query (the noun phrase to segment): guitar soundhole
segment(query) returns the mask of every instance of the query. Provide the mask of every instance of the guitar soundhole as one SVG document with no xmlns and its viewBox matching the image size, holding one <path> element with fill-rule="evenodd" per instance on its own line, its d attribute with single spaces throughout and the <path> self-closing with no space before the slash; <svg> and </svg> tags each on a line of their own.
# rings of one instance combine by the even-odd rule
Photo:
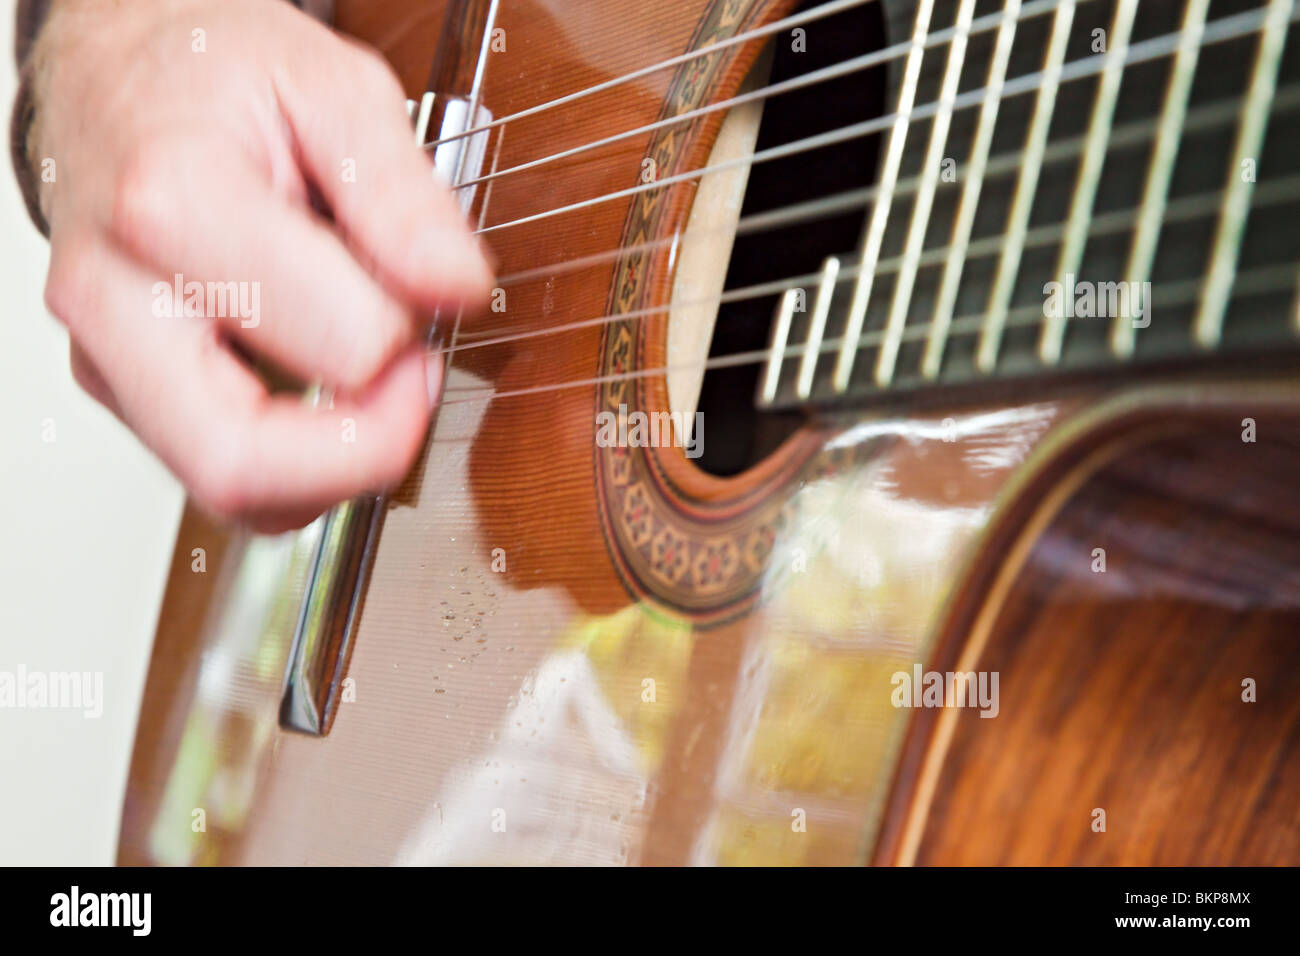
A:
<svg viewBox="0 0 1300 956">
<path fill-rule="evenodd" d="M 769 454 L 804 421 L 803 413 L 760 410 L 755 400 L 762 366 L 752 364 L 710 369 L 704 376 L 698 408 L 708 426 L 697 464 L 712 474 L 727 476 L 741 472 Z M 873 134 L 752 166 L 741 212 L 741 219 L 873 185 L 881 137 Z M 728 266 L 725 291 L 767 283 L 781 283 L 794 276 L 816 273 L 827 256 L 850 254 L 860 240 L 867 209 L 861 203 L 844 212 L 775 229 L 737 235 Z M 882 116 L 888 84 L 888 68 L 882 65 L 766 98 L 755 149 L 761 151 Z M 885 28 L 880 4 L 868 4 L 803 26 L 804 34 L 779 33 L 772 40 L 771 78 L 756 86 L 779 83 L 884 47 Z M 767 349 L 779 294 L 724 302 L 718 312 L 709 352 L 710 358 Z M 817 5 L 821 0 L 800 4 L 800 9 Z"/>
</svg>

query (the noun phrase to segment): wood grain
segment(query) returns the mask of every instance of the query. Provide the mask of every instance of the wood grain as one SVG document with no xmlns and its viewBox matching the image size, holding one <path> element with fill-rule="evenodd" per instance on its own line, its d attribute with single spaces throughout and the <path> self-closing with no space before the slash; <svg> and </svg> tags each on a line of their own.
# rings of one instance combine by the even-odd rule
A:
<svg viewBox="0 0 1300 956">
<path fill-rule="evenodd" d="M 939 780 L 915 855 L 884 839 L 880 862 L 1037 865 L 1081 864 L 1172 865 L 1294 864 L 1300 856 L 1300 808 L 1296 751 L 1300 743 L 1300 703 L 1292 691 L 1300 677 L 1300 546 L 1297 532 L 1300 497 L 1294 482 L 1300 438 L 1293 419 L 1270 419 L 1267 446 L 1242 442 L 1240 422 L 1228 419 L 1138 448 L 1092 476 L 1036 541 L 1010 592 L 993 612 L 997 623 L 976 667 L 1001 673 L 1001 712 L 993 721 L 962 711 L 944 755 Z M 914 726 L 913 745 L 934 747 L 932 721 Z M 916 791 L 906 778 L 893 810 L 906 815 Z M 1096 809 L 1106 811 L 1106 832 L 1092 830 Z M 1246 679 L 1255 681 L 1256 701 L 1243 701 Z M 959 666 L 941 649 L 935 669 Z M 1097 547 L 1105 550 L 1105 572 L 1095 571 Z"/>
<path fill-rule="evenodd" d="M 1221 430 L 1243 415 L 1295 405 L 1294 392 L 1268 397 L 1229 381 L 1128 398 L 1123 388 L 995 405 L 815 419 L 758 469 L 727 480 L 702 473 L 675 448 L 642 450 L 634 460 L 661 565 L 680 543 L 693 585 L 665 586 L 627 550 L 643 513 L 599 483 L 626 461 L 593 441 L 600 391 L 588 385 L 507 398 L 506 391 L 597 376 L 609 361 L 605 328 L 590 326 L 453 353 L 445 397 L 423 458 L 389 508 L 350 667 L 355 692 L 325 740 L 282 734 L 276 722 L 292 588 L 247 618 L 232 613 L 241 581 L 275 590 L 277 576 L 210 555 L 207 575 L 188 572 L 189 550 L 218 533 L 190 511 L 179 535 L 133 758 L 119 857 L 123 863 L 702 863 L 839 864 L 900 861 L 909 819 L 917 820 L 920 862 L 1247 860 L 1296 862 L 1295 703 L 1278 682 L 1294 678 L 1294 432 L 1264 427 L 1249 466 L 1215 428 L 1150 446 L 1123 423 L 1137 402 L 1149 424 L 1188 426 L 1207 407 Z M 734 31 L 779 15 L 789 4 L 695 0 L 660 6 L 616 0 L 501 4 L 506 50 L 489 57 L 483 103 L 497 118 L 671 58 L 696 45 L 703 24 Z M 488 234 L 502 274 L 544 270 L 508 288 L 506 313 L 466 317 L 458 341 L 572 324 L 607 314 L 627 282 L 626 260 L 547 276 L 545 267 L 626 245 L 632 223 L 652 220 L 655 239 L 684 228 L 694 187 L 681 183 L 651 211 L 626 199 Z M 745 44 L 703 78 L 666 70 L 494 132 L 487 152 L 498 170 L 655 121 L 669 104 L 720 99 L 736 88 L 758 48 Z M 474 220 L 485 228 L 633 185 L 652 144 L 672 168 L 689 168 L 707 157 L 716 123 L 691 126 L 670 143 L 641 135 L 545 167 L 545 174 L 503 176 L 475 200 Z M 938 667 L 959 657 L 993 584 L 1018 547 L 1034 557 L 1008 589 L 986 648 L 1006 696 L 997 720 L 959 720 L 949 750 L 932 747 L 936 715 L 892 707 L 890 675 L 919 661 Z M 340 4 L 339 24 L 389 55 L 413 97 L 425 89 L 442 4 L 377 0 Z M 1122 432 L 1131 444 L 1064 499 L 1046 532 L 1018 545 L 1029 519 L 1098 441 Z M 710 549 L 759 536 L 750 574 L 704 590 Z M 638 369 L 663 364 L 666 321 L 641 323 L 631 353 Z M 666 304 L 673 272 L 664 256 L 651 261 L 638 295 Z M 667 403 L 663 378 L 650 378 L 631 395 L 650 412 Z M 1105 576 L 1078 570 L 1100 536 L 1110 558 Z M 1235 682 L 1256 675 L 1260 703 L 1237 704 Z M 917 786 L 933 753 L 934 803 L 918 801 Z M 1092 840 L 1088 812 L 1107 806 L 1111 829 Z"/>
</svg>

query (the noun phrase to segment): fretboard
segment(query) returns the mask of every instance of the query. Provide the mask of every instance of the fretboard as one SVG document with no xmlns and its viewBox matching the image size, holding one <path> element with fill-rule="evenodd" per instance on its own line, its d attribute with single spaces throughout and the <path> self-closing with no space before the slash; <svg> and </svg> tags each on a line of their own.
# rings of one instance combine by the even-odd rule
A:
<svg viewBox="0 0 1300 956">
<path fill-rule="evenodd" d="M 911 44 L 892 63 L 891 111 L 879 119 L 881 148 L 861 245 L 782 298 L 773 327 L 773 352 L 759 386 L 759 404 L 774 408 L 887 398 L 897 394 L 991 382 L 1037 383 L 1110 371 L 1134 376 L 1195 363 L 1272 358 L 1300 349 L 1300 159 L 1300 64 L 1292 25 L 1300 10 L 1293 1 L 1062 0 L 1050 3 L 902 0 L 885 4 L 891 44 Z"/>
</svg>

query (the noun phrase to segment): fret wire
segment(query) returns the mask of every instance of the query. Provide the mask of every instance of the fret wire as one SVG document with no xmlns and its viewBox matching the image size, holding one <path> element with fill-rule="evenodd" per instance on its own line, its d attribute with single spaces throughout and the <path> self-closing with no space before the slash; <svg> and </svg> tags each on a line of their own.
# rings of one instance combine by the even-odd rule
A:
<svg viewBox="0 0 1300 956">
<path fill-rule="evenodd" d="M 886 327 L 886 334 L 877 359 L 875 378 L 877 385 L 887 385 L 892 378 L 901 342 L 901 333 L 910 307 L 920 254 L 928 225 L 953 113 L 953 104 L 958 88 L 974 11 L 974 0 L 963 0 L 956 16 L 957 32 L 950 44 L 939 99 L 941 105 L 933 120 L 921 181 L 913 207 L 902 263 L 896 283 Z"/>
<path fill-rule="evenodd" d="M 914 108 L 906 117 L 893 113 L 756 152 L 750 155 L 686 171 L 682 173 L 582 200 L 476 230 L 476 234 L 491 233 L 590 208 L 599 204 L 699 179 L 707 174 L 800 154 L 890 128 L 900 119 L 915 120 L 935 115 L 939 104 L 931 102 Z M 1206 27 L 1202 44 L 1220 43 L 1259 30 L 1265 20 L 1256 10 L 1221 18 Z M 1175 31 L 1131 45 L 1126 66 L 1157 59 L 1176 53 L 1179 34 Z M 1056 83 L 1068 82 L 1100 72 L 1106 59 L 1103 53 L 1056 65 Z M 1039 90 L 1049 70 L 1044 70 L 1019 76 L 1005 83 L 1002 94 L 1005 99 Z M 985 87 L 960 94 L 954 101 L 954 109 L 965 109 L 985 101 L 989 92 Z M 1070 7 L 1092 0 L 1076 0 Z"/>
<path fill-rule="evenodd" d="M 775 400 L 780 378 L 780 372 L 788 340 L 795 302 L 800 290 L 795 288 L 785 290 L 780 300 L 770 356 L 767 363 L 764 377 L 763 398 L 769 403 Z"/>
<path fill-rule="evenodd" d="M 1166 210 L 1166 222 L 1171 224 L 1186 221 L 1193 221 L 1208 215 L 1207 207 L 1219 193 L 1215 190 L 1181 197 L 1168 203 Z M 1133 227 L 1139 211 L 1135 206 L 1126 209 L 1114 210 L 1092 217 L 1089 224 L 1089 238 L 1097 238 L 1122 233 Z M 1261 203 L 1266 201 L 1287 202 L 1300 197 L 1300 174 L 1267 182 L 1257 192 L 1256 199 Z M 1025 236 L 1025 249 L 1032 249 L 1051 245 L 1060 241 L 1065 229 L 1064 223 L 1050 223 L 1027 229 Z M 1005 242 L 1005 235 L 993 235 L 971 242 L 966 251 L 967 259 L 997 254 Z M 925 251 L 920 260 L 922 265 L 929 265 L 943 260 L 951 251 L 941 247 Z M 899 259 L 882 259 L 877 266 L 877 273 L 887 274 L 897 267 Z"/>
<path fill-rule="evenodd" d="M 846 191 L 830 196 L 743 217 L 737 224 L 737 235 L 745 235 L 869 205 L 877 193 L 875 186 Z M 497 285 L 506 286 L 541 279 L 611 262 L 626 255 L 666 248 L 678 240 L 671 236 L 497 276 Z M 1239 112 L 1236 98 L 1223 99 L 1189 110 L 1185 123 L 1186 131 L 1205 129 L 1225 119 L 1235 118 Z M 978 177 L 984 179 L 1018 169 L 1021 154 L 1016 150 L 989 158 L 983 170 L 977 170 L 973 161 L 957 168 L 957 181 L 968 184 Z M 1116 150 L 1146 142 L 1153 135 L 1149 121 L 1137 120 L 1115 127 L 1110 140 L 1111 149 Z M 1045 165 L 1080 155 L 1086 143 L 1082 135 L 1049 143 L 1044 155 Z M 1292 84 L 1275 96 L 1273 107 L 1275 111 L 1300 105 L 1300 85 Z M 899 179 L 895 189 L 895 196 L 911 195 L 918 186 L 919 176 Z M 963 247 L 954 241 L 949 247 L 958 250 Z M 996 100 L 988 107 L 996 113 Z M 961 262 L 959 258 L 956 263 L 959 278 Z M 721 236 L 724 230 L 712 230 Z"/>
<path fill-rule="evenodd" d="M 1267 20 L 1258 9 L 1210 22 L 1205 28 L 1201 46 L 1207 46 L 1259 31 Z M 1133 44 L 1127 58 L 1129 62 L 1143 62 L 1177 52 L 1187 39 L 1180 31 Z M 488 339 L 471 340 L 446 351 L 490 346 L 515 339 L 546 335 L 615 320 L 620 316 L 609 316 L 514 334 L 499 334 Z M 1187 111 L 1185 130 L 1205 128 L 1234 114 L 1238 98 L 1229 97 Z M 1113 148 L 1145 141 L 1153 133 L 1150 124 L 1144 121 L 1135 121 L 1116 128 L 1110 142 Z M 1076 154 L 1083 143 L 1077 137 L 1049 144 L 1044 154 L 1045 161 Z M 1062 79 L 1087 75 L 1100 67 L 1092 62 L 1104 57 L 1093 57 L 1064 66 Z M 1273 98 L 1272 107 L 1278 110 L 1295 106 L 1300 99 L 1300 88 L 1290 84 Z M 991 159 L 988 164 L 988 173 L 1014 169 L 1018 154 L 1007 153 Z M 571 263 L 562 262 L 555 265 L 518 273 L 504 279 L 521 281 L 537 273 L 562 270 Z M 868 202 L 875 189 L 865 189 L 840 195 Z M 975 91 L 985 104 L 999 102 L 1003 97 L 990 96 L 991 88 Z M 1008 90 L 1022 79 L 1041 81 L 1042 72 L 1008 83 Z M 969 166 L 959 170 L 960 179 L 969 185 Z M 764 214 L 754 218 L 755 224 L 760 219 L 771 218 L 773 214 Z M 957 98 L 959 102 L 972 99 L 967 93 Z M 594 262 L 605 254 L 597 254 L 586 258 Z M 639 310 L 649 315 L 662 309 Z M 1293 12 L 1288 19 L 1293 22 L 1298 16 Z M 776 291 L 780 291 L 780 283 L 772 283 Z M 847 275 L 853 275 L 857 269 L 846 270 Z"/>
<path fill-rule="evenodd" d="M 681 363 L 504 391 L 444 399 L 441 404 L 446 405 L 520 397 L 668 374 L 679 371 L 736 367 L 763 363 L 771 358 L 771 350 L 763 349 L 710 358 L 699 362 Z M 1260 267 L 1237 275 L 1232 293 L 1244 295 L 1268 293 L 1295 288 L 1297 276 L 1293 264 Z M 1174 281 L 1160 286 L 1162 303 L 1174 305 L 1196 302 L 1202 287 L 1197 279 Z M 1035 325 L 1041 320 L 1041 305 L 1028 305 L 1008 312 L 1006 325 L 1012 327 Z M 954 318 L 951 327 L 955 334 L 979 334 L 984 327 L 984 317 L 981 313 Z M 904 340 L 920 339 L 929 331 L 925 324 L 904 329 Z M 826 339 L 820 350 L 824 353 L 843 348 L 842 339 Z M 879 343 L 881 332 L 869 332 L 862 335 L 863 346 L 869 347 Z M 786 359 L 798 354 L 803 345 L 787 345 L 781 356 Z M 448 388 L 447 393 L 453 396 L 470 389 Z"/>
<path fill-rule="evenodd" d="M 1173 171 L 1186 120 L 1191 91 L 1199 57 L 1200 45 L 1210 0 L 1190 0 L 1184 14 L 1181 39 L 1173 64 L 1156 136 L 1140 209 L 1125 274 L 1131 288 L 1139 288 L 1149 280 L 1159 239 Z M 1112 325 L 1110 344 L 1113 352 L 1121 359 L 1131 356 L 1135 348 L 1136 329 L 1131 319 L 1117 314 Z"/>
<path fill-rule="evenodd" d="M 802 356 L 798 374 L 797 392 L 800 398 L 807 398 L 810 393 L 830 306 L 840 270 L 841 263 L 837 257 L 831 256 L 825 260 L 817 291 L 808 339 Z"/>
<path fill-rule="evenodd" d="M 559 334 L 624 321 L 636 320 L 669 312 L 671 306 L 664 304 L 513 333 L 503 334 L 462 342 L 448 352 L 497 346 L 516 341 Z M 716 297 L 679 303 L 680 307 L 694 307 L 750 300 L 794 290 L 820 279 L 821 273 L 811 273 L 729 290 Z M 1169 223 L 1192 220 L 1204 216 L 1219 190 L 1181 197 L 1168 203 L 1164 220 Z M 1300 174 L 1263 183 L 1253 196 L 1255 203 L 1286 202 L 1300 198 Z M 1115 234 L 1130 229 L 1136 221 L 1138 207 L 1108 212 L 1093 218 L 1090 224 L 1090 235 L 1098 237 Z M 1029 229 L 1026 234 L 1026 248 L 1035 248 L 1059 242 L 1064 224 L 1052 223 Z M 1005 242 L 1005 235 L 993 235 L 970 242 L 966 250 L 967 259 L 997 254 Z M 951 255 L 951 247 L 939 247 L 922 252 L 921 260 L 923 266 L 943 261 Z M 1208 110 L 1193 110 L 1189 116 L 1187 128 L 1193 129 L 1208 125 L 1212 117 Z M 1285 105 L 1288 109 L 1300 106 L 1300 88 L 1289 87 Z M 837 283 L 855 278 L 861 270 L 856 265 L 839 269 Z M 884 275 L 891 272 L 899 265 L 896 259 L 881 259 L 877 264 L 877 272 Z M 1216 109 L 1214 114 L 1227 113 L 1226 109 Z"/>
<path fill-rule="evenodd" d="M 1019 268 L 1024 236 L 1035 196 L 1067 46 L 1068 37 L 1075 10 L 1074 0 L 1063 0 L 1056 13 L 1045 61 L 1044 74 L 1036 102 L 1025 150 L 1025 158 L 1011 209 L 1007 244 L 1000 259 L 987 310 L 987 319 L 977 351 L 977 367 L 984 373 L 991 372 L 996 362 L 1003 328 L 1014 287 L 1014 280 Z"/>
<path fill-rule="evenodd" d="M 1193 325 L 1196 342 L 1204 348 L 1214 348 L 1220 338 L 1254 183 L 1243 175 L 1243 167 L 1247 159 L 1258 164 L 1285 42 L 1287 29 L 1293 10 L 1293 0 L 1272 0 L 1267 12 L 1243 113 L 1205 283 L 1205 292 Z"/>
<path fill-rule="evenodd" d="M 1220 191 L 1216 190 L 1180 197 L 1166 204 L 1166 222 L 1170 224 L 1194 220 L 1208 215 L 1207 208 Z M 1097 238 L 1122 233 L 1132 228 L 1139 212 L 1138 206 L 1106 212 L 1092 217 L 1089 223 L 1089 238 Z M 1259 189 L 1257 198 L 1261 201 L 1286 202 L 1300 197 L 1300 173 L 1268 182 Z M 1040 225 L 1026 230 L 1024 243 L 1027 250 L 1058 244 L 1067 226 L 1061 222 Z M 966 258 L 980 258 L 997 254 L 1005 243 L 1005 235 L 992 235 L 970 242 L 966 250 Z M 942 261 L 951 254 L 950 248 L 938 247 L 922 252 L 919 264 L 926 266 Z M 876 274 L 890 274 L 900 267 L 901 258 L 894 257 L 878 260 Z M 853 268 L 841 272 L 841 278 L 855 274 Z"/>
<path fill-rule="evenodd" d="M 703 363 L 685 363 L 600 379 L 564 383 L 555 389 L 677 371 L 719 368 L 764 363 L 778 368 L 785 358 L 807 353 L 807 345 L 788 345 L 788 330 L 784 342 L 767 350 L 711 358 Z M 1284 179 L 1264 183 L 1251 197 L 1255 205 L 1287 203 L 1300 199 L 1300 173 Z M 1219 193 L 1215 191 L 1182 197 L 1168 204 L 1167 222 L 1173 223 L 1209 215 L 1209 200 Z M 1132 226 L 1138 211 L 1134 208 L 1104 214 L 1095 218 L 1091 227 L 1095 236 L 1121 232 Z M 736 297 L 749 297 L 781 290 L 788 296 L 806 283 L 817 279 L 816 274 L 788 278 L 780 289 L 772 289 L 770 283 L 761 288 L 735 290 Z M 1042 320 L 1042 306 L 1032 305 L 1009 311 L 1007 322 L 1010 326 L 1026 326 Z M 1026 241 L 1030 246 L 1057 242 L 1062 229 L 1062 223 L 1037 227 L 1029 231 Z M 983 326 L 983 316 L 976 314 L 953 319 L 949 326 L 955 335 L 978 334 Z M 667 305 L 642 310 L 638 313 L 605 317 L 595 321 L 589 320 L 582 325 L 600 324 L 669 311 Z M 1254 270 L 1254 274 L 1285 272 L 1288 279 L 1276 287 L 1290 287 L 1295 279 L 1294 264 Z M 904 341 L 923 338 L 930 330 L 923 324 L 904 328 Z M 1002 237 L 988 237 L 972 244 L 972 249 L 996 251 Z M 1258 291 L 1248 276 L 1239 277 L 1232 293 Z M 821 342 L 818 354 L 843 348 L 843 338 Z M 1172 283 L 1160 286 L 1162 304 L 1179 304 L 1167 291 L 1179 285 Z M 870 348 L 879 340 L 881 333 L 864 333 L 861 342 L 863 348 Z M 1188 300 L 1192 302 L 1199 280 L 1186 280 L 1182 283 L 1189 291 Z M 857 270 L 851 267 L 841 270 L 837 279 L 842 282 L 853 277 Z M 568 329 L 551 327 L 536 334 L 550 334 Z M 780 389 L 778 377 L 770 389 L 773 394 Z M 490 397 L 508 397 L 526 392 L 513 392 Z M 462 349 L 498 342 L 458 346 Z M 549 391 L 553 388 L 541 387 L 530 391 Z M 930 254 L 941 254 L 942 250 L 932 250 Z"/>
<path fill-rule="evenodd" d="M 1206 207 L 1218 194 L 1218 190 L 1181 197 L 1166 205 L 1166 222 L 1171 223 L 1194 220 L 1207 215 Z M 1120 233 L 1132 227 L 1139 211 L 1136 207 L 1106 212 L 1091 218 L 1089 226 L 1089 237 L 1096 238 Z M 1268 182 L 1259 191 L 1259 199 L 1283 202 L 1300 197 L 1300 174 Z M 1035 248 L 1059 242 L 1065 229 L 1063 223 L 1051 223 L 1028 229 L 1025 238 L 1026 248 Z M 1004 242 L 1004 237 L 994 235 L 972 242 L 968 248 L 968 257 L 978 258 L 986 254 L 996 254 Z M 922 261 L 925 265 L 927 258 L 934 260 L 943 256 L 947 250 L 937 249 L 924 253 Z M 888 260 L 881 260 L 880 269 L 893 264 Z"/>
<path fill-rule="evenodd" d="M 981 107 L 975 138 L 950 243 L 952 253 L 945 262 L 930 331 L 922 363 L 922 374 L 929 379 L 937 378 L 940 370 L 949 327 L 955 306 L 957 291 L 986 173 L 990 167 L 988 160 L 1001 99 L 1001 91 L 1005 80 L 1015 36 L 1021 0 L 1007 0 L 998 32 L 986 87 L 991 93 Z"/>
<path fill-rule="evenodd" d="M 925 48 L 924 44 L 933 10 L 933 0 L 920 0 L 912 37 L 912 46 L 907 57 L 885 163 L 879 186 L 878 199 L 873 208 L 863 243 L 859 274 L 850 307 L 844 339 L 845 347 L 838 355 L 833 375 L 833 385 L 837 392 L 846 390 L 857 350 L 856 343 L 861 333 L 872 286 L 875 263 L 881 248 L 903 153 Z"/>
<path fill-rule="evenodd" d="M 1261 266 L 1238 275 L 1231 291 L 1231 295 L 1240 296 L 1274 292 L 1292 288 L 1296 279 L 1293 263 L 1279 265 Z M 1198 277 L 1166 282 L 1160 286 L 1162 303 L 1169 306 L 1194 303 L 1199 300 L 1201 292 L 1201 281 Z M 1008 326 L 1028 326 L 1041 322 L 1042 307 L 1035 303 L 1012 310 L 1009 314 Z M 959 334 L 972 334 L 982 326 L 982 317 L 977 314 L 954 320 L 954 327 Z"/>
<path fill-rule="evenodd" d="M 1057 264 L 1056 278 L 1063 283 L 1081 269 L 1088 234 L 1087 221 L 1094 205 L 1105 158 L 1136 8 L 1136 0 L 1121 0 L 1116 9 L 1104 67 L 1100 76 L 1088 128 L 1088 143 L 1081 163 L 1067 220 L 1068 224 Z M 1054 365 L 1059 363 L 1066 324 L 1065 309 L 1046 317 L 1040 334 L 1039 357 L 1045 364 Z"/>
</svg>

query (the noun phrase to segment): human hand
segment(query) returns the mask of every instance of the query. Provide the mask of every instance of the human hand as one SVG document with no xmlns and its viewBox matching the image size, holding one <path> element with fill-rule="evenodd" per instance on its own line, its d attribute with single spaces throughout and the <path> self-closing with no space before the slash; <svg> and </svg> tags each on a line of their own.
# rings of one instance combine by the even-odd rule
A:
<svg viewBox="0 0 1300 956">
<path fill-rule="evenodd" d="M 72 373 L 84 389 L 120 417 L 169 467 L 204 509 L 268 532 L 300 525 L 341 499 L 397 484 L 419 452 L 443 372 L 440 356 L 426 356 L 421 330 L 436 307 L 480 306 L 490 292 L 491 270 L 450 194 L 433 180 L 430 160 L 414 145 L 400 85 L 384 61 L 276 0 L 188 0 L 172 3 L 57 0 L 34 55 L 36 116 L 28 147 L 39 174 L 45 172 L 40 205 L 50 226 L 51 262 L 46 288 L 48 309 L 70 329 Z M 311 409 L 295 395 L 271 395 L 239 352 L 337 390 L 330 409 Z M 205 314 L 188 317 L 170 290 L 180 288 Z M 313 211 L 313 198 L 328 207 L 332 220 Z"/>
</svg>

